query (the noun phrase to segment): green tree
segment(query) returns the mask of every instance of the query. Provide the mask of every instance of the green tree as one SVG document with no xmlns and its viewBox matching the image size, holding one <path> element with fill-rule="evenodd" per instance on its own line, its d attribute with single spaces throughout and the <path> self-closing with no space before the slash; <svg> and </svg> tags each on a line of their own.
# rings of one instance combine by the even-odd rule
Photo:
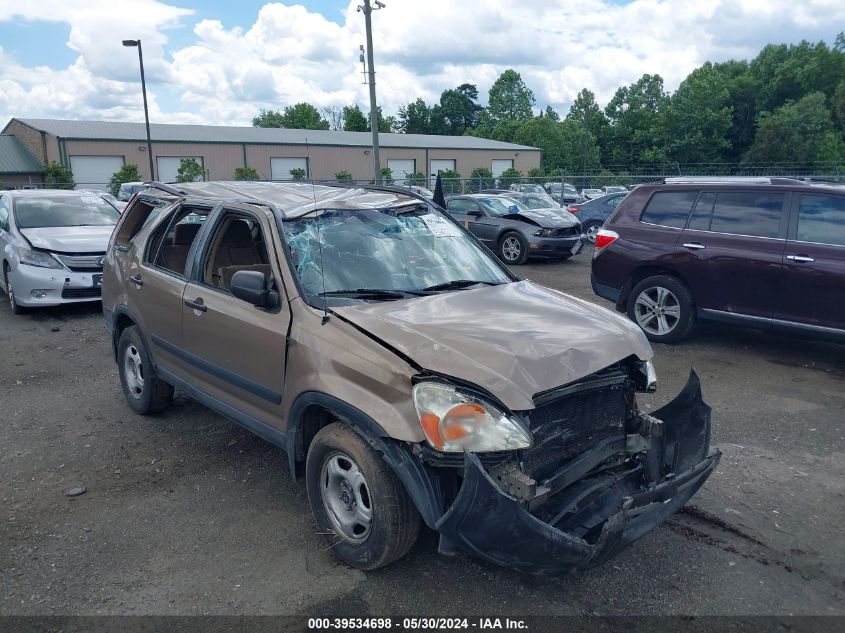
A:
<svg viewBox="0 0 845 633">
<path fill-rule="evenodd" d="M 449 89 L 441 92 L 438 115 L 443 119 L 443 133 L 451 135 L 463 135 L 467 130 L 475 127 L 478 122 L 478 116 L 482 108 L 477 102 L 478 96 L 477 85 L 465 83 L 454 89 Z"/>
<path fill-rule="evenodd" d="M 511 120 L 527 120 L 533 117 L 532 111 L 535 101 L 535 96 L 523 81 L 520 74 L 511 68 L 501 74 L 489 89 L 487 112 L 494 126 L 504 121 Z"/>
<path fill-rule="evenodd" d="M 352 183 L 353 181 L 352 175 L 349 171 L 343 170 L 335 173 L 335 178 L 337 182 L 344 183 Z"/>
<path fill-rule="evenodd" d="M 343 130 L 348 131 L 365 132 L 370 130 L 369 122 L 358 105 L 356 104 L 351 106 L 345 106 L 343 109 Z"/>
<path fill-rule="evenodd" d="M 495 181 L 491 169 L 484 167 L 479 167 L 472 170 L 468 181 L 466 181 L 464 189 L 468 193 L 474 193 L 482 190 L 495 188 Z"/>
<path fill-rule="evenodd" d="M 577 153 L 580 158 L 580 163 L 584 169 L 592 162 L 590 158 L 596 145 L 599 149 L 599 162 L 606 162 L 608 158 L 608 134 L 609 124 L 606 116 L 596 102 L 594 93 L 585 88 L 579 92 L 564 120 L 574 130 L 576 126 L 581 126 L 581 135 L 582 141 L 581 148 Z"/>
<path fill-rule="evenodd" d="M 142 180 L 137 164 L 124 164 L 121 168 L 111 176 L 109 185 L 110 191 L 113 196 L 117 197 L 120 189 L 120 185 L 127 182 L 137 182 Z"/>
<path fill-rule="evenodd" d="M 544 116 L 544 117 L 556 122 L 560 120 L 560 115 L 548 104 L 545 110 L 546 111 L 542 111 L 540 116 Z"/>
<path fill-rule="evenodd" d="M 429 133 L 431 121 L 431 109 L 421 97 L 406 105 L 400 107 L 398 111 L 398 128 L 401 132 L 409 134 L 425 134 Z"/>
<path fill-rule="evenodd" d="M 237 181 L 256 181 L 262 178 L 256 169 L 252 167 L 238 167 L 234 170 L 233 179 Z"/>
<path fill-rule="evenodd" d="M 194 182 L 204 180 L 205 173 L 203 167 L 194 158 L 182 158 L 180 162 L 176 177 L 177 182 Z"/>
<path fill-rule="evenodd" d="M 293 181 L 304 181 L 306 178 L 306 170 L 301 168 L 294 168 L 289 170 L 291 176 Z"/>
<path fill-rule="evenodd" d="M 438 173 L 440 175 L 444 194 L 461 193 L 462 191 L 461 176 L 456 170 L 446 169 L 448 170 L 439 170 Z"/>
<path fill-rule="evenodd" d="M 426 186 L 426 175 L 418 171 L 416 171 L 406 177 L 405 183 L 409 186 Z"/>
<path fill-rule="evenodd" d="M 845 78 L 838 85 L 832 100 L 832 114 L 834 123 L 838 128 L 841 136 L 845 139 Z"/>
<path fill-rule="evenodd" d="M 825 95 L 820 92 L 813 92 L 795 102 L 790 102 L 771 113 L 765 112 L 761 114 L 754 142 L 742 161 L 748 165 L 777 162 L 801 163 L 806 164 L 818 161 L 834 162 L 841 163 L 845 157 L 845 143 L 834 131 L 830 111 L 826 105 Z"/>
<path fill-rule="evenodd" d="M 381 133 L 388 133 L 393 131 L 397 124 L 396 119 L 392 116 L 384 117 L 381 106 L 377 106 L 377 119 L 378 131 Z M 371 128 L 369 124 L 370 119 L 370 115 L 368 111 L 367 120 L 368 121 L 367 128 L 368 132 Z"/>
<path fill-rule="evenodd" d="M 530 169 L 527 173 L 527 177 L 533 181 L 531 182 L 538 182 L 546 178 L 546 170 L 540 167 Z"/>
<path fill-rule="evenodd" d="M 498 188 L 507 189 L 512 184 L 521 182 L 522 178 L 522 173 L 518 170 L 514 168 L 508 168 L 501 173 L 498 180 Z"/>
<path fill-rule="evenodd" d="M 57 189 L 74 189 L 75 186 L 72 173 L 69 168 L 56 161 L 52 161 L 46 165 L 44 175 L 44 183 L 46 187 Z"/>
<path fill-rule="evenodd" d="M 325 120 L 313 105 L 306 103 L 299 103 L 293 106 L 285 107 L 283 112 L 262 109 L 257 117 L 253 117 L 252 124 L 256 127 L 269 127 L 297 129 L 329 130 L 329 122 Z"/>
<path fill-rule="evenodd" d="M 670 100 L 666 113 L 666 137 L 668 141 L 667 151 L 671 159 L 680 163 L 715 162 L 721 160 L 724 152 L 729 149 L 730 144 L 727 136 L 732 124 L 732 108 L 728 105 L 730 96 L 722 75 L 708 62 L 693 71 L 680 85 Z"/>
<path fill-rule="evenodd" d="M 665 137 L 665 112 L 669 102 L 669 98 L 663 87 L 663 79 L 658 75 L 645 74 L 635 83 L 618 89 L 606 108 L 605 113 L 610 125 L 608 132 L 608 159 L 612 164 L 633 165 L 652 162 L 664 157 L 663 152 Z"/>
<path fill-rule="evenodd" d="M 387 185 L 393 185 L 395 181 L 392 172 L 391 168 L 387 167 L 382 167 L 380 170 L 382 184 Z"/>
<path fill-rule="evenodd" d="M 758 96 L 760 92 L 760 82 L 751 74 L 748 62 L 731 60 L 727 62 L 714 65 L 729 93 L 728 104 L 732 111 L 732 119 L 731 126 L 727 133 L 728 148 L 723 151 L 723 157 L 729 162 L 738 162 L 748 149 L 753 141 L 756 129 Z"/>
</svg>

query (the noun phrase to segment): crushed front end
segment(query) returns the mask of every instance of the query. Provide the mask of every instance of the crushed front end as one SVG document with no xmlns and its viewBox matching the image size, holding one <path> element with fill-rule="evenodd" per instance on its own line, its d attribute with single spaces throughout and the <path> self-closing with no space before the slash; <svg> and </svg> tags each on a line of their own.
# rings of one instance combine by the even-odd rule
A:
<svg viewBox="0 0 845 633">
<path fill-rule="evenodd" d="M 499 455 L 465 452 L 459 465 L 452 461 L 454 477 L 440 489 L 451 492 L 445 511 L 437 522 L 441 553 L 465 552 L 495 563 L 533 573 L 558 574 L 574 572 L 600 564 L 655 527 L 686 504 L 706 480 L 719 461 L 720 452 L 709 453 L 710 409 L 703 401 L 698 377 L 693 370 L 684 389 L 674 400 L 650 415 L 637 410 L 635 395 L 638 386 L 630 363 L 623 362 L 565 387 L 535 397 L 536 408 L 521 414 L 534 442 L 530 448 Z M 437 460 L 428 453 L 428 463 Z"/>
</svg>

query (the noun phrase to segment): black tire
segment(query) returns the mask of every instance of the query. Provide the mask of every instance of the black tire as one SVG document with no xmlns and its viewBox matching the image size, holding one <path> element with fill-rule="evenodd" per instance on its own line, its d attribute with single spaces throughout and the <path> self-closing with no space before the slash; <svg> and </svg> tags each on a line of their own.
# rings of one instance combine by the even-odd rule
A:
<svg viewBox="0 0 845 633">
<path fill-rule="evenodd" d="M 603 226 L 603 222 L 596 220 L 589 220 L 584 222 L 582 226 L 582 230 L 585 236 L 587 241 L 591 244 L 595 244 L 595 232 Z"/>
<path fill-rule="evenodd" d="M 26 308 L 17 304 L 9 277 L 9 268 L 8 264 L 4 262 L 3 266 L 4 284 L 7 299 L 13 314 L 19 315 L 26 313 Z"/>
<path fill-rule="evenodd" d="M 500 237 L 497 249 L 497 255 L 503 262 L 509 265 L 520 265 L 526 262 L 529 255 L 527 242 L 523 235 L 516 231 L 507 231 Z"/>
<path fill-rule="evenodd" d="M 403 486 L 382 458 L 352 429 L 342 423 L 333 423 L 320 430 L 309 447 L 306 464 L 306 486 L 311 509 L 319 530 L 335 555 L 353 567 L 364 570 L 372 570 L 388 565 L 406 554 L 416 541 L 420 526 L 420 516 Z M 347 503 L 343 497 L 324 499 L 324 491 L 330 490 L 330 465 L 333 461 L 350 463 L 363 475 L 366 495 L 351 493 L 352 507 L 344 508 L 354 516 L 356 505 L 369 505 L 370 522 L 355 542 L 345 535 L 338 519 L 330 518 L 328 504 Z"/>
<path fill-rule="evenodd" d="M 639 325 L 649 339 L 654 342 L 667 343 L 675 343 L 689 336 L 695 326 L 695 310 L 693 298 L 687 286 L 681 280 L 669 275 L 657 275 L 645 279 L 634 286 L 627 300 L 627 314 L 630 319 Z M 662 332 L 664 324 L 669 329 Z M 649 307 L 648 300 L 655 306 Z M 662 306 L 663 310 L 654 311 Z"/>
<path fill-rule="evenodd" d="M 148 415 L 162 412 L 167 408 L 172 398 L 174 390 L 172 386 L 158 377 L 138 326 L 130 326 L 123 330 L 119 339 L 117 356 L 119 373 L 121 384 L 126 401 L 135 412 L 141 415 Z M 133 364 L 133 359 L 137 359 L 136 371 L 134 379 L 129 376 L 133 373 L 128 365 Z M 140 383 L 136 380 L 140 374 Z"/>
</svg>

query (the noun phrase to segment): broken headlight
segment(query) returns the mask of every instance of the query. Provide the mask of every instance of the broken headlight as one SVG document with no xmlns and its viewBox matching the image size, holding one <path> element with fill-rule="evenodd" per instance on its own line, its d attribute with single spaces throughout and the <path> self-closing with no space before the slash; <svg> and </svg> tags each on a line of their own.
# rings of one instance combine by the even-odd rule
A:
<svg viewBox="0 0 845 633">
<path fill-rule="evenodd" d="M 517 419 L 481 398 L 458 390 L 452 386 L 441 382 L 427 381 L 416 384 L 413 389 L 413 398 L 418 417 L 428 442 L 435 449 L 446 452 L 486 452 L 522 449 L 530 447 L 532 442 L 530 434 Z"/>
</svg>

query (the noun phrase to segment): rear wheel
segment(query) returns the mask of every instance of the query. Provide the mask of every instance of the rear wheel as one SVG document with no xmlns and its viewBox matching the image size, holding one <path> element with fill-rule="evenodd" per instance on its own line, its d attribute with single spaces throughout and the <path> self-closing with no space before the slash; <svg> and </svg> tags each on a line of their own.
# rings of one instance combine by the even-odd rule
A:
<svg viewBox="0 0 845 633">
<path fill-rule="evenodd" d="M 498 249 L 498 254 L 501 260 L 510 265 L 519 265 L 524 263 L 528 257 L 528 246 L 524 237 L 516 231 L 508 231 L 500 238 Z"/>
<path fill-rule="evenodd" d="M 590 244 L 595 244 L 596 237 L 598 230 L 602 227 L 603 223 L 599 221 L 595 220 L 589 220 L 583 224 L 583 230 L 587 240 Z"/>
<path fill-rule="evenodd" d="M 668 275 L 658 275 L 639 282 L 632 290 L 627 307 L 627 315 L 640 326 L 652 342 L 673 343 L 681 340 L 689 335 L 694 325 L 694 302 L 688 289 L 680 280 Z"/>
<path fill-rule="evenodd" d="M 129 406 L 138 414 L 145 415 L 162 412 L 169 405 L 174 390 L 172 386 L 159 378 L 156 372 L 139 330 L 138 326 L 131 326 L 122 331 L 118 344 L 118 368 L 123 392 Z"/>
<path fill-rule="evenodd" d="M 7 263 L 4 263 L 3 267 L 4 279 L 4 285 L 6 289 L 7 298 L 9 302 L 13 314 L 21 314 L 25 312 L 25 309 L 16 302 L 13 286 L 9 274 L 9 267 Z"/>
<path fill-rule="evenodd" d="M 416 541 L 420 525 L 420 516 L 402 485 L 381 457 L 352 429 L 342 423 L 333 423 L 320 430 L 309 447 L 306 464 L 306 485 L 311 509 L 319 529 L 335 555 L 348 564 L 359 569 L 370 570 L 385 566 L 405 555 Z"/>
</svg>

